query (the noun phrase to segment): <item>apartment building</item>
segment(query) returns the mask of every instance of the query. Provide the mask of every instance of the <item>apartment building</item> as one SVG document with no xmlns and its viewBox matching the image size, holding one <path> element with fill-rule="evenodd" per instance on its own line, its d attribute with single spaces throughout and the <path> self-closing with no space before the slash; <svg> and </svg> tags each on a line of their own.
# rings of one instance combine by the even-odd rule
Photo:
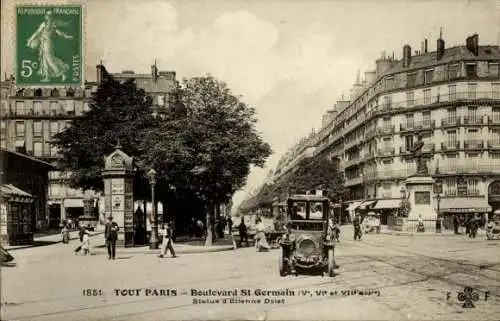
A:
<svg viewBox="0 0 500 321">
<path fill-rule="evenodd" d="M 1 107 L 0 114 L 1 136 L 1 148 L 27 154 L 50 163 L 55 163 L 59 157 L 57 149 L 50 144 L 54 135 L 64 130 L 73 119 L 80 117 L 89 109 L 89 102 L 93 93 L 102 79 L 104 67 L 100 63 L 96 68 L 97 82 L 86 82 L 84 87 L 52 88 L 21 88 L 16 86 L 13 78 L 7 79 L 1 83 Z M 83 202 L 85 198 L 99 198 L 93 192 L 74 189 L 65 185 L 64 181 L 67 177 L 67 173 L 51 171 L 49 177 L 48 198 L 47 202 L 48 208 L 45 225 L 57 226 L 61 220 L 71 217 L 77 217 L 83 214 Z M 155 63 L 151 68 L 151 74 L 136 74 L 131 71 L 124 71 L 120 73 L 112 74 L 117 80 L 135 79 L 138 86 L 152 96 L 155 112 L 168 107 L 171 100 L 170 94 L 178 84 L 173 71 L 159 71 Z"/>
<path fill-rule="evenodd" d="M 384 54 L 376 62 L 376 70 L 365 73 L 364 81 L 358 79 L 353 86 L 351 100 L 337 102 L 333 114 L 320 131 L 315 155 L 339 158 L 345 177 L 345 183 L 350 192 L 350 210 L 360 207 L 369 207 L 384 213 L 390 213 L 399 207 L 401 198 L 406 196 L 403 182 L 410 175 L 415 174 L 416 166 L 409 150 L 420 133 L 425 143 L 424 150 L 430 173 L 442 187 L 434 203 L 441 214 L 458 213 L 489 213 L 500 208 L 500 82 L 499 73 L 500 51 L 499 46 L 480 46 L 478 34 L 467 38 L 464 45 L 445 48 L 445 40 L 438 39 L 435 51 L 429 53 L 427 39 L 422 46 L 422 50 L 413 53 L 409 45 L 403 46 L 403 59 L 397 60 Z"/>
</svg>

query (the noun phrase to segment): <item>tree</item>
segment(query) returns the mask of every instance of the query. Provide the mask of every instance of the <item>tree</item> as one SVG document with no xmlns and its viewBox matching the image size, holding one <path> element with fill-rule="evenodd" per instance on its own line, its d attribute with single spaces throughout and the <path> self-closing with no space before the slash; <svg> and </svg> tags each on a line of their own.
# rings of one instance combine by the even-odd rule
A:
<svg viewBox="0 0 500 321">
<path fill-rule="evenodd" d="M 138 89 L 133 80 L 128 80 L 123 83 L 117 81 L 102 67 L 103 79 L 97 90 L 92 96 L 90 103 L 90 110 L 81 117 L 75 118 L 66 129 L 54 137 L 54 144 L 59 149 L 62 159 L 59 165 L 62 170 L 71 172 L 71 178 L 67 183 L 74 188 L 92 189 L 98 191 L 103 191 L 103 180 L 100 172 L 104 167 L 104 157 L 114 151 L 117 143 L 121 143 L 121 149 L 130 156 L 135 157 L 140 155 L 140 136 L 136 134 L 147 128 L 155 125 L 156 121 L 151 112 L 152 101 L 142 89 Z M 137 190 L 147 192 L 142 187 Z"/>
<path fill-rule="evenodd" d="M 300 162 L 295 172 L 292 173 L 281 182 L 281 187 L 289 190 L 293 190 L 297 192 L 304 193 L 309 190 L 320 189 L 326 191 L 327 195 L 330 199 L 338 201 L 339 198 L 345 196 L 345 190 L 343 186 L 343 175 L 337 169 L 336 162 L 325 157 L 321 156 L 308 158 Z"/>
<path fill-rule="evenodd" d="M 226 84 L 210 76 L 185 79 L 179 91 L 179 102 L 183 106 L 181 115 L 175 112 L 166 116 L 156 129 L 146 130 L 143 136 L 145 149 L 141 158 L 142 162 L 153 163 L 165 182 L 179 189 L 188 190 L 205 204 L 206 212 L 207 233 L 206 246 L 213 242 L 213 224 L 215 216 L 215 207 L 230 200 L 235 191 L 243 186 L 252 166 L 262 166 L 271 152 L 270 146 L 264 142 L 255 128 L 256 121 L 254 108 L 243 103 L 240 98 L 232 94 Z M 164 145 L 165 140 L 170 144 Z"/>
</svg>

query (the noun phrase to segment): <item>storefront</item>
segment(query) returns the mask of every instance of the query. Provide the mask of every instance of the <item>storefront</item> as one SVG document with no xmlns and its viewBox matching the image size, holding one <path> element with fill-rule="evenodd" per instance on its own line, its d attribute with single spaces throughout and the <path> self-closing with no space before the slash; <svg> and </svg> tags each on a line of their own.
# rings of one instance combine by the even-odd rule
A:
<svg viewBox="0 0 500 321">
<path fill-rule="evenodd" d="M 456 215 L 460 220 L 467 221 L 467 219 L 472 217 L 476 213 L 481 215 L 490 213 L 492 209 L 484 197 L 479 197 L 476 198 L 472 197 L 463 198 L 455 197 L 451 198 L 441 198 L 439 206 L 439 211 L 443 216 L 443 224 L 445 229 L 453 229 L 453 217 Z"/>
<path fill-rule="evenodd" d="M 34 197 L 30 194 L 10 184 L 4 184 L 0 186 L 0 195 L 1 199 L 0 208 L 0 244 L 13 246 L 16 245 L 33 245 L 32 213 Z"/>
<path fill-rule="evenodd" d="M 373 208 L 373 211 L 380 214 L 380 218 L 382 226 L 383 225 L 387 225 L 388 223 L 388 218 L 392 216 L 396 213 L 399 208 L 401 203 L 401 199 L 379 199 L 381 200 L 377 200 L 377 202 Z"/>
</svg>

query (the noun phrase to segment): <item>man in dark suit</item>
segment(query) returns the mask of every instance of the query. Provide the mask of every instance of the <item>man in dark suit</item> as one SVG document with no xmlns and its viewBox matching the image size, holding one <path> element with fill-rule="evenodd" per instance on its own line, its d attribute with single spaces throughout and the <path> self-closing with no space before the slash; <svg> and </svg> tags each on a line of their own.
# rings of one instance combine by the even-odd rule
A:
<svg viewBox="0 0 500 321">
<path fill-rule="evenodd" d="M 119 228 L 116 222 L 113 221 L 113 217 L 109 215 L 107 223 L 105 225 L 105 236 L 106 244 L 108 251 L 108 259 L 115 259 L 116 251 L 116 243 L 118 236 L 118 232 Z"/>
</svg>

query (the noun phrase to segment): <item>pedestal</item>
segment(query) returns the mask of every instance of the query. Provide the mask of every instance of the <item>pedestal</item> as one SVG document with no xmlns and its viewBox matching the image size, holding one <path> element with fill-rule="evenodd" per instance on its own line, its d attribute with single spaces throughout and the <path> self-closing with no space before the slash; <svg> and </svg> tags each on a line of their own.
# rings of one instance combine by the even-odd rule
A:
<svg viewBox="0 0 500 321">
<path fill-rule="evenodd" d="M 405 182 L 408 198 L 410 205 L 410 210 L 408 218 L 405 222 L 403 229 L 408 232 L 416 232 L 418 223 L 419 216 L 421 216 L 424 222 L 425 232 L 436 232 L 436 227 L 437 213 L 435 209 L 436 207 L 434 195 L 434 179 L 429 176 L 410 176 Z"/>
</svg>

